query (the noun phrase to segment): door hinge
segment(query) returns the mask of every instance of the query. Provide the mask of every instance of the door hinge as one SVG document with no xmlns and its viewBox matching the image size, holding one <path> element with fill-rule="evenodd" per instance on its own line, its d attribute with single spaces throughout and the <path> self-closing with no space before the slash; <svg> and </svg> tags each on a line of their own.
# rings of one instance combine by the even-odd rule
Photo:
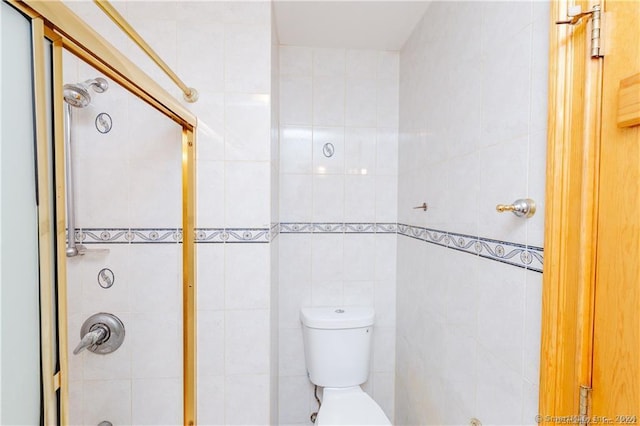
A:
<svg viewBox="0 0 640 426">
<path fill-rule="evenodd" d="M 591 27 L 591 58 L 599 58 L 604 56 L 601 47 L 601 39 L 602 13 L 600 5 L 594 5 L 590 11 L 583 12 L 580 5 L 575 6 L 571 6 L 567 14 L 569 19 L 556 21 L 556 24 L 560 25 L 564 24 L 571 25 L 575 25 L 579 23 L 583 17 L 590 17 L 592 26 Z"/>
<path fill-rule="evenodd" d="M 591 394 L 592 388 L 588 386 L 584 385 L 580 385 L 579 392 L 579 426 L 585 426 L 589 423 L 589 419 L 591 400 Z"/>
</svg>

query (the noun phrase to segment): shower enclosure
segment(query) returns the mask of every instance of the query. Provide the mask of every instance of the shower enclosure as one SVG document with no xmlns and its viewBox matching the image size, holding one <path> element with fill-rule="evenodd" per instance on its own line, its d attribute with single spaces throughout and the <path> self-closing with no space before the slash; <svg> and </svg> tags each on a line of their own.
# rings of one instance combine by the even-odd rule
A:
<svg viewBox="0 0 640 426">
<path fill-rule="evenodd" d="M 73 424 L 98 424 L 103 421 L 119 424 L 178 424 L 182 422 L 182 317 L 181 150 L 180 141 L 182 128 L 117 84 L 102 77 L 98 71 L 65 50 L 63 63 L 65 111 L 70 125 L 65 128 L 67 222 L 67 285 L 69 384 L 69 421 Z M 92 332 L 91 320 L 83 329 L 86 319 L 101 313 L 109 314 L 123 325 L 121 345 L 112 352 L 102 352 L 114 339 L 116 333 L 97 319 Z"/>
<path fill-rule="evenodd" d="M 3 250 L 2 329 L 2 424 L 186 424 L 195 422 L 195 288 L 194 211 L 195 116 L 59 2 L 11 1 L 2 1 L 2 30 L 11 34 L 2 38 L 4 54 L 10 54 L 16 75 L 3 72 L 3 131 L 13 129 L 11 138 L 2 136 L 3 249 L 12 244 L 18 257 L 8 262 L 8 250 Z M 4 215 L 4 204 L 11 203 L 13 215 Z M 13 274 L 10 287 L 4 279 L 11 270 Z M 10 140 L 17 151 L 7 156 Z M 34 418 L 21 418 L 19 413 L 32 413 Z M 15 101 L 10 109 L 5 94 Z"/>
</svg>

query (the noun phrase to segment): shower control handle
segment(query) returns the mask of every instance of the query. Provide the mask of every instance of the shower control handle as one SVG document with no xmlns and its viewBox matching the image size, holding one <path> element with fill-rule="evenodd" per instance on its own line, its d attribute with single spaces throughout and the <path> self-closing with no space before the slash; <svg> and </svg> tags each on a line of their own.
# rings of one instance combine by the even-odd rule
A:
<svg viewBox="0 0 640 426">
<path fill-rule="evenodd" d="M 83 336 L 80 342 L 74 350 L 73 353 L 75 355 L 92 346 L 102 344 L 109 336 L 109 332 L 106 326 L 102 324 L 96 324 L 93 330 L 89 332 Z"/>
<path fill-rule="evenodd" d="M 124 340 L 125 334 L 125 330 L 124 325 L 120 319 L 114 315 L 109 313 L 98 313 L 91 316 L 83 323 L 80 333 L 81 341 L 72 353 L 77 354 L 86 349 L 91 352 L 98 354 L 108 354 L 113 352 L 121 346 Z"/>
</svg>

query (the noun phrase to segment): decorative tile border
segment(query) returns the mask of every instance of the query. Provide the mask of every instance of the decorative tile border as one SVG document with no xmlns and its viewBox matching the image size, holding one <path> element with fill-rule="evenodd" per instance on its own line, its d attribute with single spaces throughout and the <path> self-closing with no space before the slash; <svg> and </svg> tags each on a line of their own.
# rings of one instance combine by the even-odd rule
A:
<svg viewBox="0 0 640 426">
<path fill-rule="evenodd" d="M 182 243 L 183 237 L 181 228 L 83 228 L 75 232 L 76 243 L 89 244 L 117 244 Z M 267 243 L 277 236 L 277 226 L 270 228 L 196 228 L 195 233 L 195 243 Z"/>
<path fill-rule="evenodd" d="M 87 244 L 134 244 L 157 243 L 182 243 L 182 233 L 181 229 L 173 228 L 83 228 L 75 231 L 75 239 L 76 243 Z"/>
<path fill-rule="evenodd" d="M 543 248 L 503 241 L 432 229 L 402 224 L 398 224 L 398 234 L 441 246 L 511 265 L 542 273 L 543 259 Z"/>
<path fill-rule="evenodd" d="M 349 234 L 358 233 L 362 233 L 366 234 L 373 233 L 396 233 L 397 227 L 397 223 L 366 223 L 362 222 L 354 223 L 334 223 L 330 222 L 314 223 L 299 222 L 297 223 L 280 223 L 280 233 L 345 233 Z"/>
<path fill-rule="evenodd" d="M 195 243 L 268 243 L 272 240 L 273 228 L 196 228 Z"/>
<path fill-rule="evenodd" d="M 543 264 L 543 248 L 446 231 L 395 223 L 312 223 L 304 222 L 286 223 L 272 223 L 270 228 L 197 228 L 195 232 L 195 243 L 270 243 L 281 233 L 286 234 L 312 233 L 323 234 L 398 234 L 426 242 L 541 273 Z M 168 244 L 182 243 L 182 230 L 178 228 L 84 228 L 76 231 L 75 236 L 76 243 L 89 244 L 154 244 L 161 243 Z"/>
</svg>

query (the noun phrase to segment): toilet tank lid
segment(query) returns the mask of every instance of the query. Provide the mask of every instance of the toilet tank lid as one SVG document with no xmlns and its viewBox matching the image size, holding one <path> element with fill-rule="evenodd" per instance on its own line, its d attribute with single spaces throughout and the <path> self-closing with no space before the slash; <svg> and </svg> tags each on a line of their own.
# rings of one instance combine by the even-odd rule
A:
<svg viewBox="0 0 640 426">
<path fill-rule="evenodd" d="M 320 329 L 344 329 L 365 327 L 373 325 L 374 321 L 374 312 L 373 308 L 367 307 L 302 307 L 300 313 L 300 320 L 306 327 Z"/>
</svg>

